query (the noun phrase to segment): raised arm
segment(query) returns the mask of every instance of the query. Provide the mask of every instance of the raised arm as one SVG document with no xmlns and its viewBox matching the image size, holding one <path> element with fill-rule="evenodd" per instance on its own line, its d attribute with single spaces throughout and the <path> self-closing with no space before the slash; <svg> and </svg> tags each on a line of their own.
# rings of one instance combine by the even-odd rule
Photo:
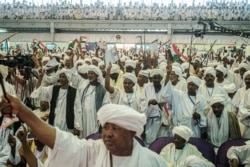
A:
<svg viewBox="0 0 250 167">
<path fill-rule="evenodd" d="M 112 64 L 109 64 L 109 66 L 107 68 L 105 79 L 105 86 L 106 90 L 110 93 L 114 93 L 114 86 L 113 88 L 110 84 L 110 73 L 112 66 Z"/>
<path fill-rule="evenodd" d="M 32 130 L 32 131 L 37 137 L 41 142 L 45 144 L 51 148 L 53 148 L 55 143 L 56 135 L 56 129 L 48 124 L 46 123 L 35 115 L 31 110 L 22 103 L 19 99 L 8 94 L 7 95 L 8 100 L 4 97 L 2 97 L 1 108 L 2 112 L 11 114 L 15 114 L 19 116 L 23 122 L 24 121 Z"/>
</svg>

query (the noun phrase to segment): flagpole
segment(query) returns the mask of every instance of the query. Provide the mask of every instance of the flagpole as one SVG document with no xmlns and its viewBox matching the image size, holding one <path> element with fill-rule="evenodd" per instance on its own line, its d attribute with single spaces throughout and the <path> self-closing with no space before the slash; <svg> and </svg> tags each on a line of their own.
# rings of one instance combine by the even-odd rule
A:
<svg viewBox="0 0 250 167">
<path fill-rule="evenodd" d="M 190 74 L 191 60 L 192 47 L 193 43 L 193 34 L 194 36 L 193 32 L 193 28 L 192 26 L 191 40 L 190 50 L 189 55 L 189 63 L 188 70 L 186 78 L 188 78 Z"/>
</svg>

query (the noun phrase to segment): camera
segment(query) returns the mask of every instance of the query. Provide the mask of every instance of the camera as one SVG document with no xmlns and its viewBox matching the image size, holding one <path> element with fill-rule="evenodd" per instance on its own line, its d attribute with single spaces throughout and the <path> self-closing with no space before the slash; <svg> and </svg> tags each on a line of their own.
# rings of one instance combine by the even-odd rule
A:
<svg viewBox="0 0 250 167">
<path fill-rule="evenodd" d="M 7 66 L 11 68 L 16 67 L 27 67 L 34 68 L 35 66 L 35 64 L 32 59 L 32 56 L 27 55 L 23 55 L 19 54 L 20 55 L 12 56 L 5 56 L 1 61 L 0 59 L 0 64 Z"/>
</svg>

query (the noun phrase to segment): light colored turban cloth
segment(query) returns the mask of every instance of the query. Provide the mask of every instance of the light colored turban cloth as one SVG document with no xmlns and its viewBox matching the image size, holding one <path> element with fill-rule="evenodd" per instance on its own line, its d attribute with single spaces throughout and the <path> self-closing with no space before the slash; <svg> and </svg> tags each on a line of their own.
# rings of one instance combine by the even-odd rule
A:
<svg viewBox="0 0 250 167">
<path fill-rule="evenodd" d="M 56 59 L 57 58 L 51 58 L 53 59 L 49 60 L 45 67 L 45 70 L 47 70 L 60 64 L 59 63 Z"/>
<path fill-rule="evenodd" d="M 58 71 L 57 72 L 58 77 L 59 75 L 64 73 L 66 76 L 68 81 L 70 82 L 72 77 L 72 73 L 71 70 L 63 68 L 64 69 L 62 69 Z"/>
<path fill-rule="evenodd" d="M 149 76 L 149 72 L 146 70 L 140 70 L 139 74 L 144 76 L 148 78 Z"/>
<path fill-rule="evenodd" d="M 210 106 L 211 106 L 216 103 L 220 103 L 224 105 L 225 105 L 226 101 L 226 99 L 225 94 L 216 94 L 212 95 L 209 102 Z"/>
<path fill-rule="evenodd" d="M 92 62 L 91 58 L 85 58 L 84 61 L 86 65 L 88 61 L 91 65 L 92 63 Z"/>
<path fill-rule="evenodd" d="M 250 71 L 246 71 L 243 76 L 243 80 L 245 80 L 245 79 L 249 74 L 250 76 Z"/>
<path fill-rule="evenodd" d="M 183 138 L 183 140 L 184 138 L 186 142 L 188 142 L 190 137 L 192 136 L 193 132 L 191 129 L 186 126 L 181 125 L 179 126 L 174 127 L 172 131 L 173 135 L 176 134 Z"/>
<path fill-rule="evenodd" d="M 178 74 L 178 78 L 181 78 L 183 76 L 181 68 L 176 66 L 172 66 L 172 70 L 177 76 Z"/>
<path fill-rule="evenodd" d="M 130 66 L 135 69 L 136 67 L 136 61 L 132 60 L 127 60 L 125 61 L 125 65 L 126 67 Z"/>
<path fill-rule="evenodd" d="M 100 67 L 106 64 L 102 61 L 101 60 L 98 64 L 98 67 Z"/>
<path fill-rule="evenodd" d="M 95 73 L 97 76 L 98 74 L 98 78 L 97 79 L 99 83 L 102 83 L 103 79 L 102 73 L 99 67 L 98 67 L 94 65 L 89 65 L 88 68 L 88 72 L 91 71 Z"/>
<path fill-rule="evenodd" d="M 85 74 L 88 72 L 89 66 L 86 64 L 79 66 L 78 69 L 78 73 Z"/>
<path fill-rule="evenodd" d="M 110 74 L 118 73 L 119 75 L 120 69 L 119 65 L 115 64 L 112 64 L 112 68 L 111 69 Z"/>
<path fill-rule="evenodd" d="M 153 77 L 155 75 L 160 75 L 162 78 L 164 76 L 164 72 L 160 69 L 152 69 L 150 73 L 150 77 Z"/>
<path fill-rule="evenodd" d="M 143 126 L 144 126 L 146 122 L 146 118 L 145 114 L 140 113 L 132 108 L 129 107 L 125 105 L 111 104 L 107 104 L 103 106 L 102 106 L 97 113 L 98 120 L 99 120 L 102 126 L 104 126 L 105 123 L 112 123 L 116 125 L 126 129 L 132 131 L 136 132 L 136 135 L 139 136 L 141 135 L 144 129 Z"/>
<path fill-rule="evenodd" d="M 187 62 L 185 62 L 181 64 L 182 69 L 185 70 L 189 68 L 189 63 Z"/>
<path fill-rule="evenodd" d="M 220 65 L 217 66 L 216 69 L 217 70 L 223 73 L 224 77 L 227 73 L 227 70 L 224 66 L 220 64 Z"/>
<path fill-rule="evenodd" d="M 227 84 L 223 85 L 223 89 L 228 93 L 232 93 L 236 92 L 236 85 L 233 83 L 229 84 Z"/>
<path fill-rule="evenodd" d="M 248 64 L 244 63 L 240 63 L 238 67 L 240 69 L 241 68 L 245 68 L 243 69 L 249 70 L 250 69 Z"/>
<path fill-rule="evenodd" d="M 193 83 L 197 86 L 199 87 L 201 83 L 201 79 L 198 77 L 194 76 L 190 76 L 187 80 L 187 84 L 188 83 L 192 82 Z"/>
<path fill-rule="evenodd" d="M 82 65 L 86 63 L 85 62 L 83 59 L 80 59 L 76 61 L 75 64 L 76 65 L 78 65 L 80 63 L 82 67 Z"/>
<path fill-rule="evenodd" d="M 135 84 L 137 83 L 137 79 L 135 75 L 131 73 L 126 73 L 124 74 L 123 75 L 123 82 L 125 79 L 129 79 L 130 80 Z"/>
<path fill-rule="evenodd" d="M 209 167 L 209 166 L 205 161 L 198 157 L 194 155 L 191 155 L 187 157 L 186 158 L 184 161 L 184 167 Z"/>
<path fill-rule="evenodd" d="M 212 67 L 208 67 L 205 69 L 204 76 L 207 76 L 205 75 L 210 74 L 215 77 L 216 77 L 216 72 L 214 68 Z"/>
<path fill-rule="evenodd" d="M 100 58 L 96 57 L 92 57 L 92 60 L 94 60 L 98 62 L 99 64 L 102 60 Z"/>
<path fill-rule="evenodd" d="M 6 78 L 8 75 L 8 67 L 3 65 L 0 65 L 0 72 L 2 75 L 4 80 L 5 78 L 6 80 Z"/>
<path fill-rule="evenodd" d="M 172 65 L 172 67 L 175 66 L 175 67 L 179 67 L 181 70 L 182 73 L 184 71 L 180 63 L 176 62 L 175 61 Z"/>
</svg>

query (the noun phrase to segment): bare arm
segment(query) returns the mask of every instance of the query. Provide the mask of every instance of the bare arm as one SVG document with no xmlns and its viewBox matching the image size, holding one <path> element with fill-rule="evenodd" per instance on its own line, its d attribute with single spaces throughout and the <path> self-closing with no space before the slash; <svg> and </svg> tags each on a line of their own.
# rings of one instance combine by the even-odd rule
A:
<svg viewBox="0 0 250 167">
<path fill-rule="evenodd" d="M 109 66 L 108 65 L 107 70 L 105 78 L 105 87 L 107 91 L 108 89 L 109 93 L 114 93 L 114 86 L 113 88 L 110 84 L 110 71 L 112 67 L 112 66 L 110 63 Z"/>
<path fill-rule="evenodd" d="M 43 121 L 39 118 L 27 107 L 17 98 L 7 94 L 8 101 L 4 96 L 3 98 L 2 96 L 1 108 L 5 113 L 16 114 L 21 118 L 21 120 L 25 122 L 32 130 L 32 131 L 37 137 L 41 142 L 45 144 L 51 148 L 53 148 L 55 143 L 56 135 L 56 129 Z"/>
</svg>

